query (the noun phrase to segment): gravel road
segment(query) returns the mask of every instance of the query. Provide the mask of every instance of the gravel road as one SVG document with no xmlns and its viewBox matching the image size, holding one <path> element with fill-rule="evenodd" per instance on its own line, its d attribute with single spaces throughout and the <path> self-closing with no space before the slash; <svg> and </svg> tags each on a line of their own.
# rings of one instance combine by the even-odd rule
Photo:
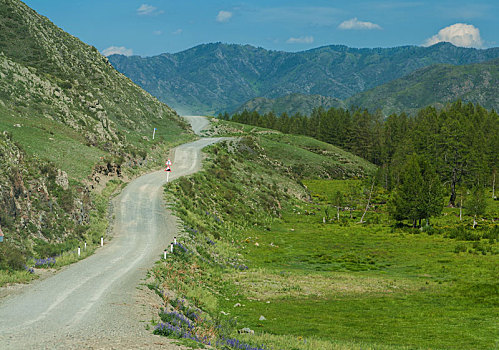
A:
<svg viewBox="0 0 499 350">
<path fill-rule="evenodd" d="M 10 295 L 0 300 L 0 349 L 146 349 L 151 348 L 180 349 L 167 339 L 152 335 L 145 328 L 153 313 L 148 303 L 149 291 L 139 285 L 144 282 L 147 269 L 159 258 L 177 231 L 177 221 L 165 208 L 162 199 L 163 185 L 166 181 L 166 172 L 158 171 L 140 177 L 130 183 L 114 201 L 115 214 L 114 233 L 113 239 L 88 258 L 65 268 L 47 279 L 36 281 L 21 292 Z M 221 139 L 213 138 L 200 140 L 177 147 L 173 152 L 171 180 L 200 170 L 202 160 L 201 149 Z M 195 131 L 199 132 L 208 123 L 204 117 L 188 117 Z"/>
</svg>

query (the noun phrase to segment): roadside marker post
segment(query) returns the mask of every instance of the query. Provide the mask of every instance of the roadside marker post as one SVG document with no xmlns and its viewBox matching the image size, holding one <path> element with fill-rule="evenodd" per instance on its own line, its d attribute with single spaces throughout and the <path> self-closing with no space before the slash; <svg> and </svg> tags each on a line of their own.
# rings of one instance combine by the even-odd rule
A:
<svg viewBox="0 0 499 350">
<path fill-rule="evenodd" d="M 163 259 L 164 257 L 165 261 L 167 257 L 167 249 L 164 249 Z"/>
<path fill-rule="evenodd" d="M 174 244 L 177 244 L 177 241 L 175 236 L 174 239 Z"/>
<path fill-rule="evenodd" d="M 85 252 L 87 248 L 87 244 L 85 241 L 84 246 L 84 247 Z"/>
<path fill-rule="evenodd" d="M 78 250 L 78 256 L 79 258 L 81 254 L 81 250 L 79 245 Z"/>
<path fill-rule="evenodd" d="M 153 130 L 153 134 L 152 138 L 154 141 L 155 135 L 155 131 L 156 133 L 157 128 L 154 128 Z"/>
<path fill-rule="evenodd" d="M 101 235 L 101 239 L 100 244 L 102 248 L 103 246 L 103 238 Z"/>
<path fill-rule="evenodd" d="M 171 253 L 173 253 L 173 250 L 174 246 L 172 242 L 170 248 Z"/>
</svg>

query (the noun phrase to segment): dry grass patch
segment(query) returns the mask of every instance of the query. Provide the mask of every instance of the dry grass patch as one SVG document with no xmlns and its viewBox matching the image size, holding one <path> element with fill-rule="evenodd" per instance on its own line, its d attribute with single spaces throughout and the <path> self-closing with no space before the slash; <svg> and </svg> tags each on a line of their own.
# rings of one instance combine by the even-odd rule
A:
<svg viewBox="0 0 499 350">
<path fill-rule="evenodd" d="M 246 271 L 232 274 L 227 278 L 247 294 L 249 298 L 261 300 L 265 300 L 286 297 L 297 297 L 318 296 L 316 297 L 374 294 L 386 295 L 387 294 L 412 292 L 426 287 L 422 281 L 357 274 L 337 272 L 324 274 L 322 273 L 292 274 L 288 272 L 278 273 L 263 269 Z"/>
</svg>

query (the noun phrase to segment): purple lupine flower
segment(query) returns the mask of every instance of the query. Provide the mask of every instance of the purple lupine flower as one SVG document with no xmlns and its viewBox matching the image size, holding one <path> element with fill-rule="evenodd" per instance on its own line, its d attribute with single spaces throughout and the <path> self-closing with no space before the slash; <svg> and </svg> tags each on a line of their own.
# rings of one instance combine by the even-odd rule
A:
<svg viewBox="0 0 499 350">
<path fill-rule="evenodd" d="M 52 257 L 48 257 L 50 258 L 42 259 L 35 259 L 35 267 L 42 266 L 46 266 L 53 265 L 56 263 L 56 259 Z"/>
</svg>

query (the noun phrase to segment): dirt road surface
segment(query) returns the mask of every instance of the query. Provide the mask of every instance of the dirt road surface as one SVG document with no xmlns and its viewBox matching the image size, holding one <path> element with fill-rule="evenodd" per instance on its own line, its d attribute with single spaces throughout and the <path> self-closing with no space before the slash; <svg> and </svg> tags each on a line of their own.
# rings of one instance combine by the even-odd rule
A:
<svg viewBox="0 0 499 350">
<path fill-rule="evenodd" d="M 114 201 L 115 219 L 113 239 L 88 258 L 65 268 L 49 278 L 35 282 L 20 293 L 15 293 L 0 300 L 0 349 L 180 349 L 168 339 L 152 335 L 146 327 L 150 320 L 152 311 L 148 305 L 148 290 L 140 284 L 144 282 L 146 272 L 161 255 L 177 231 L 177 221 L 164 207 L 162 196 L 166 175 L 163 170 L 139 177 L 130 183 Z M 200 170 L 202 160 L 201 149 L 221 139 L 201 139 L 194 142 L 177 147 L 172 158 L 171 180 Z M 203 117 L 189 117 L 194 129 L 198 131 L 208 123 Z"/>
</svg>

